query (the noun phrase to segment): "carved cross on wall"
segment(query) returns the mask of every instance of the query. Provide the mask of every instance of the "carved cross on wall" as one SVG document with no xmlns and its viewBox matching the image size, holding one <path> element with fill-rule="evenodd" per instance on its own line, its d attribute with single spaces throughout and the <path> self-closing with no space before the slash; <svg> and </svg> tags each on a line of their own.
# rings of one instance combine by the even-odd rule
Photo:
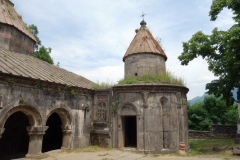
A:
<svg viewBox="0 0 240 160">
<path fill-rule="evenodd" d="M 143 11 L 142 14 L 143 15 L 139 16 L 143 18 L 144 21 L 144 16 L 146 15 Z"/>
</svg>

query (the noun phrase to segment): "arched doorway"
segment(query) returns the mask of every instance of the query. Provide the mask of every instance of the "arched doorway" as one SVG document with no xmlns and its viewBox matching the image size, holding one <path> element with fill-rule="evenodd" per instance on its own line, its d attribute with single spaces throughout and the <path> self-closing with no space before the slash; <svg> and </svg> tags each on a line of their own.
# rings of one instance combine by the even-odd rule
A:
<svg viewBox="0 0 240 160">
<path fill-rule="evenodd" d="M 5 123 L 4 127 L 5 129 L 4 134 L 3 132 L 2 137 L 0 140 L 0 160 L 5 158 L 1 158 L 1 156 L 8 157 L 9 159 L 16 158 L 20 158 L 25 156 L 28 152 L 29 138 L 28 133 L 26 127 L 30 125 L 29 122 L 28 118 L 23 112 L 19 111 L 16 112 L 9 116 Z"/>
<path fill-rule="evenodd" d="M 137 108 L 131 103 L 125 103 L 121 106 L 119 107 L 118 112 L 118 148 L 129 147 L 137 148 L 138 146 L 138 142 L 137 144 L 138 138 L 137 140 L 138 134 L 137 130 L 138 126 L 137 121 L 138 113 Z"/>
<path fill-rule="evenodd" d="M 62 122 L 60 116 L 56 113 L 52 113 L 49 117 L 46 123 L 46 126 L 50 127 L 47 129 L 46 133 L 43 137 L 42 152 L 46 152 L 51 150 L 60 149 L 61 149 L 62 145 L 63 135 L 61 125 L 62 127 Z"/>
</svg>

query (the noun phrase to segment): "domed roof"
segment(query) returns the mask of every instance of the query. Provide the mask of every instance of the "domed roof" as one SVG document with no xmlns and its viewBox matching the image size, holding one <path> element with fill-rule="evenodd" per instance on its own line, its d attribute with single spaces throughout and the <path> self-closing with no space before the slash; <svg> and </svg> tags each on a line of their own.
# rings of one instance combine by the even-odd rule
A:
<svg viewBox="0 0 240 160">
<path fill-rule="evenodd" d="M 146 26 L 146 22 L 144 20 L 139 24 L 141 25 L 140 29 L 139 29 L 131 43 L 126 52 L 123 58 L 123 62 L 124 61 L 126 57 L 134 54 L 143 53 L 152 53 L 162 55 L 167 61 L 167 57 L 164 51 L 159 44 L 154 38 L 151 33 Z"/>
<path fill-rule="evenodd" d="M 36 41 L 36 40 L 32 33 L 28 30 L 26 25 L 23 21 L 21 16 L 19 15 L 18 14 L 14 8 L 14 4 L 9 0 L 0 0 L 0 23 L 7 24 L 13 26 L 22 32 L 33 40 Z"/>
</svg>

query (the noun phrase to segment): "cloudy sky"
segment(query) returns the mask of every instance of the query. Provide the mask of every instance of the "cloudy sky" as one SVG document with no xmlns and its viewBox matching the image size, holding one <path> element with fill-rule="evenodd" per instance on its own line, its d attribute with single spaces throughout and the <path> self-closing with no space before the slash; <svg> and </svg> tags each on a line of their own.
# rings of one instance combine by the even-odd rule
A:
<svg viewBox="0 0 240 160">
<path fill-rule="evenodd" d="M 201 30 L 205 33 L 210 34 L 214 27 L 218 27 L 219 29 L 226 30 L 233 24 L 232 13 L 228 10 L 223 10 L 216 22 L 211 22 L 208 14 L 212 0 L 114 0 L 49 0 L 45 1 L 41 0 L 12 0 L 18 13 L 22 16 L 26 24 L 35 24 L 39 30 L 39 36 L 44 46 L 52 48 L 52 56 L 55 64 L 60 61 L 60 67 L 68 70 L 85 77 L 94 82 L 101 81 L 107 81 L 115 83 L 124 76 L 124 64 L 122 59 L 135 34 L 135 29 L 140 27 L 141 16 L 142 12 L 146 13 L 145 19 L 147 26 L 154 36 L 162 39 L 163 48 L 168 57 L 166 64 L 168 70 L 172 71 L 177 76 L 184 78 L 189 89 L 188 99 L 203 95 L 205 91 L 205 84 L 209 82 L 215 78 L 213 74 L 208 71 L 207 64 L 202 58 L 195 59 L 187 66 L 181 66 L 180 61 L 176 58 L 182 53 L 182 42 L 188 41 L 195 32 Z"/>
</svg>

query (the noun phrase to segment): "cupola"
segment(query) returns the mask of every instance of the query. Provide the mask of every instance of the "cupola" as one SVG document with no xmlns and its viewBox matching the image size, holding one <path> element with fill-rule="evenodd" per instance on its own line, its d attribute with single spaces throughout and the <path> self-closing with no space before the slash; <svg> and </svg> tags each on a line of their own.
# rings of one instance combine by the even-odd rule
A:
<svg viewBox="0 0 240 160">
<path fill-rule="evenodd" d="M 136 32 L 136 34 L 129 46 L 123 58 L 123 60 L 125 63 L 125 78 L 129 76 L 139 76 L 145 74 L 159 74 L 160 72 L 164 72 L 166 71 L 165 62 L 167 59 L 167 57 L 164 51 L 159 44 L 152 35 L 151 33 L 146 26 L 147 23 L 143 20 L 142 20 L 140 24 L 141 26 Z"/>
</svg>

